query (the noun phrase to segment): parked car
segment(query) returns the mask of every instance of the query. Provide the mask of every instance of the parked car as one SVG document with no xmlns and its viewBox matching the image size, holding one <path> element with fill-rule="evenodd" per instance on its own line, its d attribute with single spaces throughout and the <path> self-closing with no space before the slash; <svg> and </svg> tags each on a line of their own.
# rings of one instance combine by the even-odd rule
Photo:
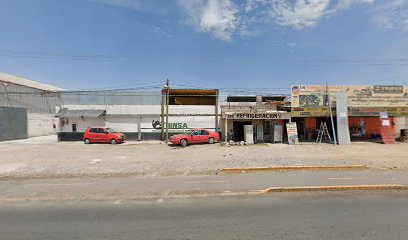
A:
<svg viewBox="0 0 408 240">
<path fill-rule="evenodd" d="M 94 143 L 108 143 L 115 144 L 125 142 L 126 138 L 125 134 L 117 132 L 110 128 L 100 127 L 92 127 L 87 129 L 85 133 L 84 132 L 83 140 L 85 144 Z"/>
<path fill-rule="evenodd" d="M 213 144 L 219 141 L 220 141 L 220 137 L 218 133 L 216 132 L 212 132 L 205 129 L 193 129 L 184 133 L 176 135 L 170 137 L 169 141 L 173 144 L 178 145 L 180 145 L 184 147 L 190 144 L 201 143 L 208 143 Z"/>
</svg>

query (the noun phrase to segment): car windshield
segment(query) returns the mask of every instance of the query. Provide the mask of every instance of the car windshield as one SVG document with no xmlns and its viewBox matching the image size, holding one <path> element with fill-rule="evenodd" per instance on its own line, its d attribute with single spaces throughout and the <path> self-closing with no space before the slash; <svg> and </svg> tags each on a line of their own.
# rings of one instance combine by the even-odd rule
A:
<svg viewBox="0 0 408 240">
<path fill-rule="evenodd" d="M 189 131 L 182 133 L 186 135 L 191 135 L 193 132 L 193 130 L 189 130 Z"/>
<path fill-rule="evenodd" d="M 110 128 L 106 128 L 107 131 L 112 134 L 112 133 L 116 133 L 116 131 Z"/>
</svg>

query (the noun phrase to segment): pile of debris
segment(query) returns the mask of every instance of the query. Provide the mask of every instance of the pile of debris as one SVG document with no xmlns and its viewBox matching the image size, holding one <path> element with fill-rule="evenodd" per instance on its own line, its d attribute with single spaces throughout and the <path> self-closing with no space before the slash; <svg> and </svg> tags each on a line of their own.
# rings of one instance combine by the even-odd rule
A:
<svg viewBox="0 0 408 240">
<path fill-rule="evenodd" d="M 243 141 L 237 142 L 231 140 L 231 141 L 226 142 L 222 142 L 221 145 L 222 146 L 228 146 L 226 147 L 235 146 L 243 146 L 248 145 L 247 142 Z"/>
</svg>

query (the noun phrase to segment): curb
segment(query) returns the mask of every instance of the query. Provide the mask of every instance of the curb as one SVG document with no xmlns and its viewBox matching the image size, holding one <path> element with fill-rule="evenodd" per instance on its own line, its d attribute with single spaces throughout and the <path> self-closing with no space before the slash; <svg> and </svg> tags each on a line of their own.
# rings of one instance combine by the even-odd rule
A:
<svg viewBox="0 0 408 240">
<path fill-rule="evenodd" d="M 247 172 L 278 171 L 290 171 L 311 170 L 363 170 L 370 169 L 365 165 L 350 165 L 346 166 L 288 166 L 266 167 L 244 168 L 225 168 L 220 170 L 221 173 L 243 173 Z"/>
<path fill-rule="evenodd" d="M 300 192 L 323 191 L 336 191 L 367 190 L 408 190 L 408 186 L 404 185 L 395 184 L 391 184 L 389 185 L 351 185 L 329 186 L 310 186 L 288 187 L 273 187 L 263 190 L 263 193 L 286 192 Z"/>
<path fill-rule="evenodd" d="M 24 196 L 0 197 L 0 203 L 17 202 L 28 202 L 32 201 L 47 202 L 78 201 L 100 201 L 104 202 L 111 201 L 121 201 L 156 200 L 161 201 L 164 199 L 181 199 L 196 198 L 219 197 L 237 197 L 262 196 L 271 193 L 278 193 L 313 192 L 323 192 L 346 191 L 388 191 L 392 190 L 403 191 L 408 191 L 408 185 L 390 184 L 388 185 L 348 185 L 326 186 L 307 186 L 285 187 L 273 187 L 262 190 L 242 191 L 230 191 L 206 193 L 202 192 L 194 192 L 176 193 L 161 195 L 152 194 L 143 196 L 134 194 L 116 193 L 107 195 L 103 194 L 87 195 L 62 195 L 44 194 Z"/>
</svg>

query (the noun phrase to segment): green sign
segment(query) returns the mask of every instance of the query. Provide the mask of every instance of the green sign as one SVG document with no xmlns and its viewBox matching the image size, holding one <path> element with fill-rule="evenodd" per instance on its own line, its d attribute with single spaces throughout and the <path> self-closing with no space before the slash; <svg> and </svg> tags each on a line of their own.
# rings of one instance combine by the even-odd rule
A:
<svg viewBox="0 0 408 240">
<path fill-rule="evenodd" d="M 187 123 L 168 123 L 168 128 L 171 129 L 188 129 L 188 127 Z"/>
</svg>

